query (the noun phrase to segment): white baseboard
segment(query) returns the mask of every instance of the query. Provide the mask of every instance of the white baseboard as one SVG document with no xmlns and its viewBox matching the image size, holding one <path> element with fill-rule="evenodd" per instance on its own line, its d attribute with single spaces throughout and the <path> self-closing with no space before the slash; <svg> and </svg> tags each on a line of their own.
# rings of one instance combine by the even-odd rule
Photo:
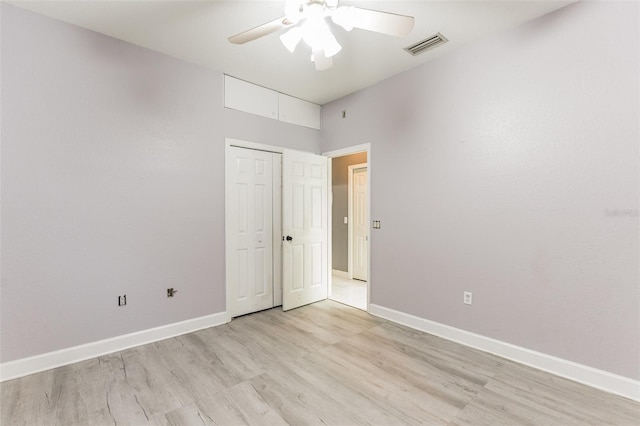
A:
<svg viewBox="0 0 640 426">
<path fill-rule="evenodd" d="M 515 361 L 577 382 L 634 400 L 640 401 L 640 381 L 635 380 L 622 376 L 528 349 L 449 326 L 374 304 L 370 304 L 368 312 L 373 315 L 431 334 Z"/>
<path fill-rule="evenodd" d="M 227 323 L 229 320 L 227 312 L 222 312 L 136 332 L 90 343 L 0 364 L 0 382 L 32 374 L 126 349 L 145 344 L 196 331 L 202 329 Z"/>
<path fill-rule="evenodd" d="M 332 269 L 332 275 L 334 276 L 343 278 L 347 279 L 351 279 L 351 278 L 348 272 L 343 271 L 334 269 Z"/>
</svg>

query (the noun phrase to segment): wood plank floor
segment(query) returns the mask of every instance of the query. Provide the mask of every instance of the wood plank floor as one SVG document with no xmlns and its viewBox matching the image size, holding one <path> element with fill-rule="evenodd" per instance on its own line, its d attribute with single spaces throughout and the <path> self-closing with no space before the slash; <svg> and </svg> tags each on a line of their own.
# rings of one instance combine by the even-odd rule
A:
<svg viewBox="0 0 640 426">
<path fill-rule="evenodd" d="M 329 300 L 284 313 L 279 308 L 235 319 L 229 324 L 177 337 L 2 383 L 0 387 L 2 406 L 0 421 L 2 425 L 296 425 L 395 425 L 412 424 L 447 425 L 640 425 L 640 404 L 423 333 L 371 316 L 364 312 Z"/>
</svg>

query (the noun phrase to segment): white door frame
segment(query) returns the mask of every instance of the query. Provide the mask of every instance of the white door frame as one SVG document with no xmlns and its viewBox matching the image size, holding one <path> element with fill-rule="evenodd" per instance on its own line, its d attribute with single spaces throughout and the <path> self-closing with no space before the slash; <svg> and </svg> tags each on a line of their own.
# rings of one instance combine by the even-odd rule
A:
<svg viewBox="0 0 640 426">
<path fill-rule="evenodd" d="M 281 255 L 282 231 L 281 220 L 275 220 L 276 216 L 281 219 L 281 212 L 279 206 L 274 213 L 273 242 L 273 267 L 274 299 L 277 292 L 281 292 L 281 264 L 282 260 Z M 225 172 L 225 298 L 226 296 L 225 306 L 226 322 L 231 321 L 231 312 L 229 308 L 231 302 L 229 286 L 229 281 L 227 275 L 230 270 L 229 259 L 227 255 L 229 251 L 229 242 L 231 237 L 226 219 L 227 215 L 231 213 L 227 211 L 226 199 L 228 198 L 227 192 L 229 189 L 226 179 L 226 170 Z M 279 147 L 228 138 L 225 138 L 225 165 L 230 147 L 236 147 L 270 152 L 282 154 L 284 149 Z M 279 186 L 276 190 L 281 190 Z M 276 189 L 274 186 L 274 193 Z"/>
<path fill-rule="evenodd" d="M 367 207 L 366 205 L 368 219 L 371 223 L 371 166 L 372 162 L 371 158 L 371 143 L 366 143 L 349 147 L 326 152 L 322 153 L 322 155 L 332 158 L 363 152 L 367 152 Z M 369 309 L 371 284 L 372 280 L 371 269 L 371 256 L 373 237 L 370 232 L 369 237 L 369 249 L 367 255 L 367 274 L 368 278 L 367 285 L 367 312 Z M 328 246 L 331 251 L 331 256 L 328 256 L 328 274 L 329 296 L 331 296 L 332 286 L 332 220 L 329 220 L 328 227 Z M 331 162 L 329 162 L 328 169 L 328 183 L 330 189 L 331 183 L 332 169 Z M 332 218 L 332 207 L 333 203 L 332 196 L 332 191 L 330 195 L 328 218 Z M 348 269 L 352 271 L 351 264 Z M 350 225 L 351 220 L 348 220 Z"/>
<path fill-rule="evenodd" d="M 333 158 L 361 152 L 367 152 L 367 188 L 368 192 L 367 203 L 367 216 L 371 222 L 371 195 L 372 156 L 370 143 L 366 143 L 345 148 L 325 152 L 321 154 L 329 158 Z M 285 148 L 264 144 L 229 138 L 225 138 L 225 159 L 227 154 L 227 147 L 234 146 L 242 148 L 254 149 L 283 154 Z M 332 221 L 328 220 L 328 225 L 327 246 L 331 253 L 327 258 L 328 295 L 331 296 L 332 278 Z M 368 263 L 367 300 L 367 311 L 369 310 L 371 286 L 373 278 L 371 272 L 371 256 L 373 237 L 370 232 L 369 238 Z M 231 315 L 227 308 L 230 302 L 229 297 L 230 293 L 227 288 L 226 267 L 225 272 L 225 284 L 226 302 L 225 309 L 227 322 L 231 321 Z M 275 261 L 276 251 L 281 256 L 281 235 L 278 239 L 274 237 L 274 263 Z M 332 199 L 332 193 L 329 191 L 329 198 L 327 216 L 331 219 Z M 328 171 L 327 176 L 329 188 L 331 187 L 331 179 L 332 173 L 331 166 L 331 162 L 328 162 Z M 227 234 L 227 228 L 225 223 L 225 254 L 227 250 L 227 242 L 229 238 Z M 225 192 L 227 188 L 225 181 Z M 277 261 L 281 262 L 281 257 Z"/>
<path fill-rule="evenodd" d="M 353 279 L 353 174 L 355 170 L 366 168 L 368 173 L 367 163 L 361 163 L 348 166 L 348 242 L 348 273 L 349 279 Z M 369 197 L 369 188 L 367 188 L 367 200 Z M 368 216 L 366 221 L 369 221 Z"/>
</svg>

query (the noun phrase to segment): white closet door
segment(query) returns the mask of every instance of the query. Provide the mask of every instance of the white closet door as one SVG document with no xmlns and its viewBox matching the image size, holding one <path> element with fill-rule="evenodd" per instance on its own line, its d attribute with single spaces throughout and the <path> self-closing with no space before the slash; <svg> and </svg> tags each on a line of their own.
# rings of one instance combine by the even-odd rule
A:
<svg viewBox="0 0 640 426">
<path fill-rule="evenodd" d="M 285 150 L 283 157 L 283 192 L 282 196 L 283 234 L 283 310 L 287 310 L 327 298 L 328 266 L 327 259 L 328 253 L 327 242 L 328 238 L 327 203 L 327 157 L 302 152 Z"/>
<path fill-rule="evenodd" d="M 368 250 L 369 222 L 367 216 L 367 168 L 362 168 L 353 170 L 353 202 L 353 278 L 366 281 L 368 280 Z"/>
<path fill-rule="evenodd" d="M 226 168 L 226 206 L 227 270 L 229 311 L 232 317 L 274 307 L 273 292 L 273 210 L 272 206 L 273 178 L 273 154 L 254 150 L 233 147 L 229 147 Z"/>
</svg>

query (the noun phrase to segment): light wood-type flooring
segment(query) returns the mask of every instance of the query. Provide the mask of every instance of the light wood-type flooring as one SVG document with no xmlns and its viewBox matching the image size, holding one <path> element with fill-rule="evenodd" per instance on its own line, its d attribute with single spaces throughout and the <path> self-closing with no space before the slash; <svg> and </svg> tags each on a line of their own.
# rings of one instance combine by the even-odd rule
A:
<svg viewBox="0 0 640 426">
<path fill-rule="evenodd" d="M 392 425 L 415 424 L 440 425 L 640 425 L 640 404 L 579 384 L 371 316 L 365 312 L 329 300 L 284 313 L 278 308 L 235 319 L 230 323 L 2 383 L 0 425 L 226 425 Z"/>
</svg>

